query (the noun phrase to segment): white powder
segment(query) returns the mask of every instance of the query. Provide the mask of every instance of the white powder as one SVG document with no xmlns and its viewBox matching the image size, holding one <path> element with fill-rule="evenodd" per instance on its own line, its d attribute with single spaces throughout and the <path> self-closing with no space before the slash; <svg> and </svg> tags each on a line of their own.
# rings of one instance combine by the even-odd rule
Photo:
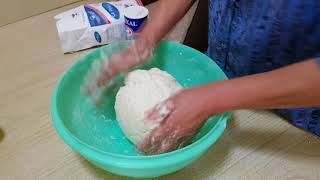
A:
<svg viewBox="0 0 320 180">
<path fill-rule="evenodd" d="M 135 144 L 140 142 L 155 128 L 159 125 L 159 121 L 155 121 L 146 123 L 144 119 L 146 112 L 152 109 L 156 105 L 165 100 L 182 89 L 181 85 L 169 74 L 156 68 L 154 68 L 148 71 L 146 70 L 137 70 L 130 72 L 126 78 L 125 82 L 125 86 L 121 87 L 117 94 L 116 98 L 115 107 L 117 118 L 122 129 L 126 136 Z M 163 108 L 162 111 L 166 111 Z"/>
</svg>

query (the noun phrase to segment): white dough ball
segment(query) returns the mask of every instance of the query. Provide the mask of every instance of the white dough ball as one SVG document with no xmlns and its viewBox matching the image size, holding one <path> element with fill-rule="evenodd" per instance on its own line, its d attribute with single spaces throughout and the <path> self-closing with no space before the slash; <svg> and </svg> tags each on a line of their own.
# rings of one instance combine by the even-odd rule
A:
<svg viewBox="0 0 320 180">
<path fill-rule="evenodd" d="M 169 74 L 157 68 L 154 68 L 150 70 L 137 70 L 130 72 L 127 76 L 125 80 L 125 85 L 121 87 L 116 96 L 115 109 L 117 118 L 120 125 L 123 131 L 129 140 L 136 144 L 140 142 L 155 128 L 159 125 L 157 122 L 151 122 L 146 123 L 144 119 L 145 115 L 145 112 L 151 110 L 154 106 L 170 97 L 172 95 L 182 89 L 182 86 Z"/>
</svg>

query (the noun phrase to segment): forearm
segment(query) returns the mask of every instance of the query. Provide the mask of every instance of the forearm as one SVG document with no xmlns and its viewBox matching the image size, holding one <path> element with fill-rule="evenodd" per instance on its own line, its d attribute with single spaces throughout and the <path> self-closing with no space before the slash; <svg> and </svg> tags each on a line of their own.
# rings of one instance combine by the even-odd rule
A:
<svg viewBox="0 0 320 180">
<path fill-rule="evenodd" d="M 301 63 L 296 64 L 283 68 L 269 72 L 244 77 L 210 84 L 200 87 L 199 87 L 208 100 L 207 104 L 208 112 L 213 113 L 219 111 L 218 113 L 240 109 L 262 109 L 285 108 L 319 106 L 320 104 L 320 69 L 317 63 L 313 60 L 309 60 Z"/>
<path fill-rule="evenodd" d="M 138 40 L 131 46 L 123 51 L 118 55 L 113 56 L 112 60 L 108 62 L 104 71 L 104 75 L 101 76 L 101 83 L 107 77 L 112 77 L 122 71 L 125 71 L 138 65 L 143 63 L 152 55 L 153 49 L 158 42 L 162 39 L 183 16 L 189 8 L 193 0 L 160 0 L 157 5 L 156 9 L 152 14 L 146 25 L 143 29 Z"/>
<path fill-rule="evenodd" d="M 147 46 L 153 46 L 159 42 L 174 26 L 185 14 L 190 7 L 192 3 L 192 0 L 159 0 L 157 6 L 155 10 L 150 16 L 146 25 L 142 31 L 140 35 L 140 39 L 137 43 L 147 43 Z"/>
</svg>

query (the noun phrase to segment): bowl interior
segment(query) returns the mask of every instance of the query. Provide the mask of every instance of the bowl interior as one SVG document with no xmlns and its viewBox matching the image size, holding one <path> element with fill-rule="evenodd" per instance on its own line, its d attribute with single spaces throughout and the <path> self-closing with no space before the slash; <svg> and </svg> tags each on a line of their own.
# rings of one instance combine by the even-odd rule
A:
<svg viewBox="0 0 320 180">
<path fill-rule="evenodd" d="M 102 104 L 98 107 L 92 104 L 88 97 L 81 95 L 81 87 L 85 76 L 93 61 L 107 58 L 112 52 L 119 51 L 128 46 L 129 42 L 124 43 L 112 44 L 97 49 L 82 58 L 73 65 L 65 74 L 61 80 L 57 88 L 57 97 L 56 101 L 58 114 L 64 125 L 71 134 L 83 143 L 99 151 L 130 156 L 134 156 L 141 155 L 134 146 L 125 136 L 118 125 L 114 109 L 115 97 L 118 89 L 123 83 L 123 79 L 124 75 L 118 75 L 115 86 L 107 92 L 108 96 L 105 96 Z M 154 55 L 150 61 L 145 65 L 138 68 L 149 69 L 153 67 L 157 67 L 169 73 L 175 77 L 182 86 L 187 88 L 219 80 L 227 79 L 225 75 L 217 65 L 209 58 L 196 50 L 180 44 L 172 42 L 162 42 L 155 50 Z M 208 133 L 216 124 L 221 116 L 214 116 L 205 124 L 193 141 L 196 141 Z"/>
</svg>

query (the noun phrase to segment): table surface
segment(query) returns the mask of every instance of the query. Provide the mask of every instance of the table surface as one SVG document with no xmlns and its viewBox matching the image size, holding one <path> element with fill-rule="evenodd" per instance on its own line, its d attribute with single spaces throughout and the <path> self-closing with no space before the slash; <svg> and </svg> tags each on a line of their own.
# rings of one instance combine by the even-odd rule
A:
<svg viewBox="0 0 320 180">
<path fill-rule="evenodd" d="M 0 70 L 0 98 L 0 179 L 104 179 L 113 180 L 126 178 L 114 175 L 97 168 L 71 150 L 59 137 L 51 124 L 50 109 L 50 98 L 54 87 L 62 72 L 66 70 L 77 59 L 93 49 L 70 54 L 63 54 L 60 47 L 53 16 L 80 4 L 73 4 L 68 6 L 20 21 L 0 28 L 0 59 L 1 63 Z M 197 180 L 206 179 L 320 179 L 320 139 L 314 136 L 296 128 L 277 116 L 267 111 L 253 111 L 243 110 L 236 112 L 234 118 L 230 121 L 227 129 L 223 135 L 211 149 L 197 161 L 190 166 L 176 173 L 158 179 L 193 179 Z M 187 15 L 166 38 L 168 39 L 182 42 L 193 15 L 196 5 L 194 5 Z M 148 7 L 152 10 L 154 4 Z"/>
</svg>

